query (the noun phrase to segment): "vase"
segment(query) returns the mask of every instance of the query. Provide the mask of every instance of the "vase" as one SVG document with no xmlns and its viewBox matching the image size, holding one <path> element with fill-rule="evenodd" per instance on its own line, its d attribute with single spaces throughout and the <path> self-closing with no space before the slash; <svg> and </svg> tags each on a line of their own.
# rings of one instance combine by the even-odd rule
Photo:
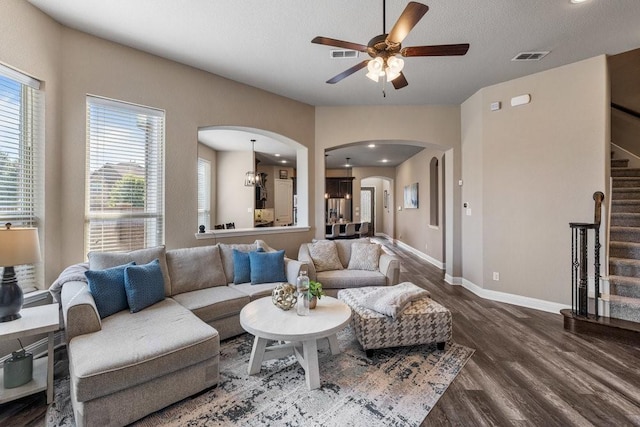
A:
<svg viewBox="0 0 640 427">
<path fill-rule="evenodd" d="M 317 297 L 313 296 L 309 301 L 309 309 L 315 309 L 316 307 L 317 301 Z"/>
</svg>

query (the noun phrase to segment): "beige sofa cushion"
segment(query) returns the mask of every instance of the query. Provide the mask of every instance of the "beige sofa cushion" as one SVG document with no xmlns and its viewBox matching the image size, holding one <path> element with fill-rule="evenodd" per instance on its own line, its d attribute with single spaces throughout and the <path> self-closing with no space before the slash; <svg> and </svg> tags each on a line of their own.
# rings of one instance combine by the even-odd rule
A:
<svg viewBox="0 0 640 427">
<path fill-rule="evenodd" d="M 133 262 L 139 265 L 149 263 L 156 259 L 159 260 L 160 267 L 164 281 L 165 296 L 171 296 L 171 282 L 166 259 L 166 251 L 164 246 L 147 248 L 124 253 L 112 252 L 91 252 L 88 254 L 89 262 L 89 268 L 92 270 L 101 270 Z"/>
<path fill-rule="evenodd" d="M 226 285 L 221 287 L 215 287 L 193 291 L 176 295 L 173 298 L 180 304 L 194 313 L 199 318 L 203 321 L 208 323 L 215 320 L 239 314 L 242 307 L 250 302 L 250 297 Z"/>
<path fill-rule="evenodd" d="M 351 255 L 352 244 L 357 243 L 370 243 L 370 240 L 367 238 L 363 238 L 359 239 L 339 239 L 334 241 L 337 249 L 339 258 L 343 268 L 348 268 L 349 263 Z"/>
<path fill-rule="evenodd" d="M 251 301 L 267 296 L 271 296 L 274 288 L 282 282 L 274 282 L 272 283 L 263 283 L 254 285 L 250 283 L 236 284 L 229 284 L 229 287 L 238 291 L 245 295 L 250 297 Z"/>
<path fill-rule="evenodd" d="M 172 279 L 172 295 L 217 286 L 223 286 L 227 284 L 226 277 L 224 272 L 220 255 L 220 251 L 218 246 L 199 247 L 176 249 L 167 251 L 166 256 L 170 276 Z"/>
<path fill-rule="evenodd" d="M 102 320 L 102 330 L 75 337 L 69 343 L 69 359 L 71 377 L 78 401 L 84 402 L 122 390 L 148 381 L 209 359 L 219 352 L 219 337 L 217 331 L 199 319 L 187 309 L 169 297 L 137 313 L 122 311 Z"/>
<path fill-rule="evenodd" d="M 343 269 L 345 270 L 334 270 L 317 273 L 316 280 L 322 284 L 324 289 L 334 289 L 353 288 L 371 286 L 386 286 L 386 276 L 379 271 L 353 270 Z"/>
<path fill-rule="evenodd" d="M 226 277 L 227 283 L 234 283 L 234 273 L 233 252 L 233 248 L 239 251 L 246 252 L 255 251 L 258 246 L 256 243 L 248 244 L 228 244 L 220 243 L 219 245 L 221 258 L 225 275 Z"/>
<path fill-rule="evenodd" d="M 308 245 L 309 254 L 314 264 L 316 272 L 335 270 L 340 270 L 344 268 L 339 257 L 335 242 L 330 240 L 319 240 Z"/>
<path fill-rule="evenodd" d="M 379 271 L 379 261 L 381 250 L 381 246 L 376 243 L 353 243 L 351 247 L 351 255 L 348 266 L 348 269 L 353 270 L 360 270 Z"/>
</svg>

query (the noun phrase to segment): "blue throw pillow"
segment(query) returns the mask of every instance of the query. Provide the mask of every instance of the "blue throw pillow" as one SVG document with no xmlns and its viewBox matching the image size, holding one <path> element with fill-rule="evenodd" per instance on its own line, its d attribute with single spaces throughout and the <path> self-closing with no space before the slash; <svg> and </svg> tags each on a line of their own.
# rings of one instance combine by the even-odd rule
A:
<svg viewBox="0 0 640 427">
<path fill-rule="evenodd" d="M 164 299 L 164 281 L 158 258 L 147 264 L 136 266 L 127 266 L 124 271 L 126 296 L 131 313 L 135 313 Z"/>
<path fill-rule="evenodd" d="M 128 308 L 128 304 L 125 289 L 125 280 L 124 276 L 126 267 L 135 265 L 135 261 L 131 263 L 101 270 L 89 270 L 85 272 L 91 294 L 93 295 L 96 306 L 101 319 L 103 319 L 111 315 Z"/>
<path fill-rule="evenodd" d="M 233 282 L 235 284 L 239 284 L 248 282 L 251 280 L 250 273 L 250 267 L 249 252 L 245 252 L 234 249 L 233 250 L 234 279 Z"/>
<path fill-rule="evenodd" d="M 279 251 L 271 252 L 249 252 L 250 268 L 250 274 L 251 284 L 269 283 L 276 282 L 286 282 L 287 280 L 285 270 L 284 256 L 285 252 L 283 249 Z"/>
</svg>

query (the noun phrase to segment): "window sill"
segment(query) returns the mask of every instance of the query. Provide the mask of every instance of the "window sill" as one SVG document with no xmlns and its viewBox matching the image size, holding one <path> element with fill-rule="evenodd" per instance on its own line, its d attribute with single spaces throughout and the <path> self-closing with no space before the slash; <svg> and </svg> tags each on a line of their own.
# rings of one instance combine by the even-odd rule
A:
<svg viewBox="0 0 640 427">
<path fill-rule="evenodd" d="M 289 233 L 308 232 L 311 228 L 308 226 L 287 226 L 283 227 L 268 227 L 250 228 L 236 229 L 214 230 L 210 230 L 204 233 L 194 233 L 197 240 L 213 239 L 231 237 L 253 236 L 264 235 Z"/>
</svg>

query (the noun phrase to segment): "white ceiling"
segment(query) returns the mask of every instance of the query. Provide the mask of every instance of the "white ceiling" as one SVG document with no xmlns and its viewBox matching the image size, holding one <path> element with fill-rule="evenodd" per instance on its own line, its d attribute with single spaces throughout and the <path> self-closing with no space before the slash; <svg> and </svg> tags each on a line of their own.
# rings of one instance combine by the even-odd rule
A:
<svg viewBox="0 0 640 427">
<path fill-rule="evenodd" d="M 382 32 L 382 0 L 332 0 L 314 1 L 280 0 L 29 0 L 37 7 L 67 26 L 198 68 L 312 105 L 420 104 L 460 104 L 480 88 L 601 54 L 614 54 L 640 47 L 640 0 L 592 0 L 576 5 L 567 0 L 422 0 L 431 9 L 403 42 L 403 46 L 460 43 L 471 43 L 467 56 L 456 57 L 406 58 L 404 73 L 410 86 L 397 91 L 388 85 L 385 99 L 380 86 L 366 78 L 364 69 L 334 85 L 325 84 L 326 80 L 368 57 L 334 60 L 329 58 L 330 47 L 312 44 L 311 39 L 318 35 L 364 44 Z M 387 32 L 391 28 L 408 2 L 404 0 L 387 0 Z M 511 62 L 517 52 L 549 49 L 550 54 L 538 62 Z"/>
<path fill-rule="evenodd" d="M 397 91 L 388 84 L 383 98 L 382 86 L 366 78 L 364 69 L 333 85 L 325 84 L 326 80 L 369 57 L 361 53 L 358 59 L 330 59 L 330 47 L 310 43 L 317 35 L 363 44 L 382 32 L 382 0 L 332 0 L 314 1 L 280 0 L 28 0 L 34 5 L 66 26 L 205 70 L 215 74 L 313 105 L 388 105 L 459 104 L 483 87 L 602 54 L 615 54 L 640 47 L 640 0 L 592 0 L 576 5 L 567 0 L 422 0 L 430 9 L 404 41 L 403 46 L 461 43 L 471 43 L 467 55 L 459 57 L 406 58 L 404 73 L 410 86 Z M 396 166 L 419 151 L 419 147 L 388 141 L 372 149 L 362 144 L 334 149 L 326 159 L 326 168 L 343 168 L 348 156 L 354 166 Z M 237 131 L 222 133 L 200 133 L 201 140 L 218 150 L 231 149 L 249 150 L 251 137 L 257 140 L 256 149 L 263 164 L 277 164 L 276 152 L 294 164 L 295 150 L 267 136 Z M 407 4 L 407 0 L 386 0 L 386 30 L 389 31 Z M 552 51 L 540 62 L 512 62 L 512 58 L 521 51 Z"/>
</svg>

